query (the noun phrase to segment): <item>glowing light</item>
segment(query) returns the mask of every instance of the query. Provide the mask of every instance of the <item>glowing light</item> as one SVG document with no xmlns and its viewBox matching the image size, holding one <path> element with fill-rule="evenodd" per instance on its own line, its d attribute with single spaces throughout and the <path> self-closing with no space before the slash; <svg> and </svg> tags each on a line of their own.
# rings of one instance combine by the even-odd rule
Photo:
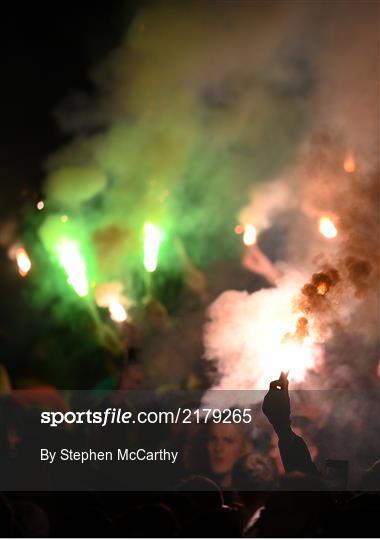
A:
<svg viewBox="0 0 380 540">
<path fill-rule="evenodd" d="M 109 283 L 100 284 L 95 286 L 95 301 L 98 306 L 104 308 L 108 308 L 111 319 L 119 323 L 124 322 L 128 317 L 127 309 L 134 303 L 130 299 L 123 294 L 123 284 L 119 282 L 111 282 Z"/>
<path fill-rule="evenodd" d="M 204 335 L 205 357 L 217 360 L 219 372 L 222 376 L 215 389 L 227 390 L 233 388 L 249 390 L 253 388 L 262 390 L 267 389 L 270 382 L 277 379 L 282 371 L 290 371 L 290 378 L 294 381 L 301 381 L 305 379 L 310 369 L 318 372 L 324 361 L 322 344 L 324 340 L 311 313 L 305 316 L 303 312 L 296 310 L 294 301 L 306 280 L 306 275 L 296 273 L 291 275 L 281 277 L 276 287 L 261 290 L 251 294 L 244 291 L 225 291 L 209 307 L 209 322 Z"/>
<path fill-rule="evenodd" d="M 289 378 L 297 382 L 304 380 L 307 370 L 313 367 L 315 362 L 312 345 L 312 340 L 307 338 L 303 342 L 289 341 L 281 344 L 279 348 L 278 367 L 282 371 L 289 371 Z"/>
<path fill-rule="evenodd" d="M 67 223 L 69 219 L 67 215 L 62 215 L 61 218 L 61 222 L 63 223 Z"/>
<path fill-rule="evenodd" d="M 350 152 L 346 155 L 343 166 L 345 171 L 348 173 L 353 173 L 356 169 L 356 163 L 352 152 Z"/>
<path fill-rule="evenodd" d="M 306 370 L 314 365 L 313 341 L 310 336 L 309 327 L 309 320 L 305 317 L 301 315 L 296 322 L 294 332 L 287 332 L 282 338 L 278 353 L 280 370 L 290 372 L 293 380 L 300 381 L 305 378 Z M 320 283 L 326 285 L 326 293 L 327 291 L 327 285 L 323 282 Z"/>
<path fill-rule="evenodd" d="M 84 260 L 75 241 L 63 240 L 57 247 L 58 258 L 68 277 L 68 282 L 79 296 L 83 297 L 88 294 L 88 282 L 86 274 L 86 268 Z"/>
<path fill-rule="evenodd" d="M 144 266 L 147 272 L 154 272 L 157 267 L 160 244 L 162 239 L 162 235 L 159 229 L 153 224 L 148 223 L 144 225 Z"/>
<path fill-rule="evenodd" d="M 281 336 L 276 328 L 271 333 L 272 337 L 266 336 L 270 340 L 266 344 L 265 358 L 260 352 L 262 371 L 262 375 L 257 387 L 260 388 L 266 388 L 270 381 L 277 379 L 279 375 L 282 371 L 289 372 L 288 379 L 296 382 L 300 382 L 304 380 L 309 369 L 315 369 L 319 354 L 319 350 L 312 337 L 308 336 L 301 340 L 297 339 L 285 339 Z"/>
<path fill-rule="evenodd" d="M 247 246 L 255 245 L 257 237 L 257 233 L 256 228 L 252 225 L 249 224 L 244 227 L 243 243 Z"/>
<path fill-rule="evenodd" d="M 326 295 L 329 289 L 327 283 L 322 281 L 317 286 L 317 290 L 318 294 L 322 295 L 322 296 Z"/>
<path fill-rule="evenodd" d="M 119 323 L 123 322 L 127 320 L 127 313 L 123 305 L 116 300 L 113 300 L 109 306 L 109 310 L 110 314 L 112 320 Z"/>
<path fill-rule="evenodd" d="M 335 238 L 337 235 L 337 230 L 333 222 L 330 218 L 326 216 L 322 216 L 320 219 L 319 224 L 319 230 L 322 235 L 329 239 Z"/>
<path fill-rule="evenodd" d="M 18 247 L 15 251 L 15 256 L 18 267 L 18 271 L 21 276 L 24 277 L 27 275 L 31 268 L 31 261 L 26 251 L 23 247 Z"/>
<path fill-rule="evenodd" d="M 234 229 L 234 232 L 237 234 L 242 234 L 244 231 L 244 227 L 241 225 L 236 225 Z"/>
<path fill-rule="evenodd" d="M 41 200 L 37 202 L 36 206 L 39 211 L 43 210 L 45 205 L 43 201 Z"/>
</svg>

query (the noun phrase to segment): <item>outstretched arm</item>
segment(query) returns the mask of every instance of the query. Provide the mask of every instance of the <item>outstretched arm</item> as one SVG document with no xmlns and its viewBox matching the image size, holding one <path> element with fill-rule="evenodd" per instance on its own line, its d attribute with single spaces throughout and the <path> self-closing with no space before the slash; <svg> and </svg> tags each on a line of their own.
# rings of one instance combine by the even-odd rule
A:
<svg viewBox="0 0 380 540">
<path fill-rule="evenodd" d="M 314 475 L 319 474 L 317 469 L 311 458 L 308 448 L 304 440 L 293 432 L 291 428 L 290 411 L 290 400 L 288 390 L 288 383 L 287 374 L 282 372 L 279 379 L 271 382 L 269 390 L 264 399 L 262 407 L 263 412 L 267 417 L 277 434 L 279 439 L 278 444 L 282 462 L 286 472 L 298 471 Z"/>
</svg>

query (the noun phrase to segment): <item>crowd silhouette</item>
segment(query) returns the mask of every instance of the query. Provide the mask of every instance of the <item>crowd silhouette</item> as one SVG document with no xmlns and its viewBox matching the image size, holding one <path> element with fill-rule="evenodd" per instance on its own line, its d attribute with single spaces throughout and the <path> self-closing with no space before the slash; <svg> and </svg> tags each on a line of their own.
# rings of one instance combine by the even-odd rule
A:
<svg viewBox="0 0 380 540">
<path fill-rule="evenodd" d="M 119 490 L 103 492 L 93 490 L 90 478 L 96 471 L 83 478 L 83 491 L 54 492 L 54 485 L 47 486 L 49 491 L 4 491 L 0 498 L 0 537 L 291 537 L 378 536 L 377 516 L 380 499 L 380 460 L 363 473 L 361 490 L 354 492 L 333 490 L 334 485 L 319 471 L 303 438 L 293 430 L 287 375 L 282 372 L 279 379 L 272 382 L 262 404 L 262 410 L 276 434 L 278 450 L 283 469 L 279 470 L 276 460 L 268 449 L 264 451 L 253 444 L 249 429 L 243 424 L 208 423 L 202 437 L 204 460 L 192 460 L 192 445 L 180 431 L 176 433 L 176 443 L 182 442 L 183 458 L 179 466 L 165 469 L 168 482 L 172 482 L 171 489 L 166 491 L 136 490 L 136 485 L 144 486 L 145 468 L 134 478 L 133 491 Z M 22 452 L 24 439 L 28 437 L 28 415 L 32 406 L 48 401 L 56 407 L 62 407 L 62 395 L 52 392 L 30 398 L 10 392 L 3 395 L 0 427 L 1 471 L 0 484 L 6 478 L 15 455 Z M 125 372 L 120 380 L 124 388 L 136 390 L 136 380 L 140 378 L 139 368 L 135 367 L 130 371 L 134 384 L 128 382 Z M 120 393 L 108 395 L 105 403 L 120 398 Z"/>
</svg>

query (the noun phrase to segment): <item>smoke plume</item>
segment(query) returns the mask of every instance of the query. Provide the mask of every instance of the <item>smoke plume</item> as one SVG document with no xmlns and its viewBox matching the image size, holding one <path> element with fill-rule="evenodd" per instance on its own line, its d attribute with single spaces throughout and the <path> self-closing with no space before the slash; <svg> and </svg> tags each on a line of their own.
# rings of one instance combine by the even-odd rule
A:
<svg viewBox="0 0 380 540">
<path fill-rule="evenodd" d="M 212 360 L 218 373 L 215 385 L 222 387 L 251 388 L 264 384 L 263 363 L 279 367 L 269 345 L 271 334 L 295 333 L 298 319 L 304 315 L 318 345 L 308 351 L 311 371 L 319 372 L 320 343 L 332 344 L 348 333 L 370 345 L 376 338 L 377 281 L 379 274 L 377 235 L 373 233 L 378 225 L 378 114 L 378 82 L 377 5 L 371 2 L 258 2 L 209 0 L 205 2 L 153 2 L 140 9 L 117 48 L 92 71 L 93 93 L 56 112 L 63 128 L 72 141 L 46 161 L 45 210 L 39 236 L 57 274 L 49 274 L 48 284 L 39 283 L 40 304 L 55 302 L 55 311 L 69 319 L 73 299 L 62 292 L 68 284 L 57 259 L 56 245 L 61 237 L 75 237 L 85 262 L 89 284 L 89 304 L 95 305 L 96 290 L 111 283 L 121 284 L 120 295 L 142 304 L 151 293 L 161 301 L 173 320 L 171 328 L 183 329 L 167 338 L 170 325 L 154 341 L 147 362 L 156 368 L 162 364 L 153 351 L 160 350 L 160 358 L 175 349 L 176 364 L 182 362 L 187 371 L 197 362 L 201 336 L 194 336 L 203 318 L 205 303 L 213 299 L 214 283 L 226 291 L 211 305 L 204 337 L 206 359 Z M 255 224 L 259 239 L 270 258 L 281 243 L 276 272 L 282 275 L 277 287 L 247 294 L 257 287 L 253 277 L 239 274 L 240 238 L 233 231 L 238 222 Z M 143 267 L 143 228 L 145 222 L 154 223 L 164 234 L 156 273 L 150 281 Z M 320 236 L 317 223 L 323 213 L 331 217 L 337 225 L 338 237 L 331 241 Z M 329 290 L 325 295 L 316 294 L 313 274 L 325 273 Z M 348 174 L 342 166 L 349 152 L 355 158 L 355 170 Z M 177 370 L 179 379 L 185 374 L 182 368 Z M 326 345 L 324 362 L 329 364 Z"/>
</svg>

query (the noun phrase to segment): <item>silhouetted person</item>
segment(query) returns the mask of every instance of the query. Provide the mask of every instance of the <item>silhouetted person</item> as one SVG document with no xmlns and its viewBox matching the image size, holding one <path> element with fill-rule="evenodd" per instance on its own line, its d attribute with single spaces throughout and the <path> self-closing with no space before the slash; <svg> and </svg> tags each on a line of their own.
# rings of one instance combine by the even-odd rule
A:
<svg viewBox="0 0 380 540">
<path fill-rule="evenodd" d="M 183 536 L 196 538 L 199 537 L 206 538 L 241 537 L 241 521 L 239 512 L 234 508 L 229 507 L 224 504 L 223 494 L 219 486 L 214 482 L 206 477 L 200 476 L 192 476 L 179 483 L 174 503 L 175 512 L 179 519 L 182 525 Z"/>
<path fill-rule="evenodd" d="M 177 490 L 174 497 L 171 497 L 171 501 L 170 505 L 178 519 L 183 529 L 187 529 L 190 523 L 196 519 L 201 518 L 206 514 L 213 513 L 221 509 L 224 503 L 223 494 L 220 487 L 214 482 L 207 477 L 194 475 L 181 481 L 178 485 Z"/>
<path fill-rule="evenodd" d="M 4 496 L 0 494 L 0 537 L 10 537 L 14 535 L 15 530 L 15 519 L 14 512 L 8 501 Z"/>
<path fill-rule="evenodd" d="M 232 486 L 238 493 L 239 501 L 243 506 L 242 516 L 243 520 L 243 531 L 245 536 L 250 536 L 250 532 L 260 515 L 269 496 L 271 490 L 275 489 L 277 485 L 277 475 L 274 460 L 271 458 L 254 452 L 244 456 L 235 463 L 232 474 Z"/>
<path fill-rule="evenodd" d="M 278 444 L 282 462 L 286 472 L 299 471 L 309 475 L 319 475 L 318 471 L 311 458 L 310 453 L 303 439 L 294 433 L 291 428 L 290 411 L 290 400 L 288 390 L 288 380 L 286 374 L 282 372 L 279 379 L 271 382 L 269 390 L 264 399 L 262 407 L 263 412 L 273 427 L 278 437 Z"/>
<path fill-rule="evenodd" d="M 267 501 L 251 531 L 245 536 L 264 537 L 328 537 L 331 514 L 334 510 L 333 500 L 330 493 L 326 491 L 326 485 L 319 476 L 306 474 L 301 472 L 293 472 L 285 474 L 280 480 L 279 490 L 271 492 Z"/>
<path fill-rule="evenodd" d="M 179 526 L 173 512 L 164 504 L 148 504 L 130 509 L 116 521 L 113 533 L 118 537 L 132 537 L 155 538 L 157 537 L 172 538 L 178 537 L 179 532 Z"/>
</svg>

